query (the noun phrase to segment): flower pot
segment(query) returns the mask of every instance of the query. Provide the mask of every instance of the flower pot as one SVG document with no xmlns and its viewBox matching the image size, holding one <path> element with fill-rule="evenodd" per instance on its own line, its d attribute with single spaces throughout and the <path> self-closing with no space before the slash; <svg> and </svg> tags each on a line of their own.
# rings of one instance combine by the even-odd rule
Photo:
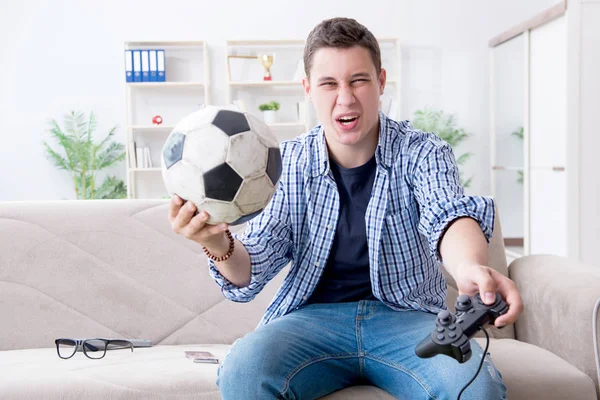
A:
<svg viewBox="0 0 600 400">
<path fill-rule="evenodd" d="M 266 111 L 262 111 L 263 115 L 263 119 L 266 124 L 271 124 L 276 122 L 276 111 L 274 110 L 264 110 Z"/>
</svg>

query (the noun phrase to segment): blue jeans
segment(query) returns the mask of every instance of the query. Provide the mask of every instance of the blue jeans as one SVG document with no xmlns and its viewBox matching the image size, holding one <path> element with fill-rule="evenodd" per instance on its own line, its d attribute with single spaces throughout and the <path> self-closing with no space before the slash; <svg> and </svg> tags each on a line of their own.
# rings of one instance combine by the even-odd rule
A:
<svg viewBox="0 0 600 400">
<path fill-rule="evenodd" d="M 471 340 L 472 358 L 462 365 L 448 356 L 440 355 L 427 359 L 422 359 L 415 355 L 415 347 L 435 326 L 436 315 L 418 311 L 394 311 L 379 301 L 366 300 L 352 303 L 314 304 L 302 307 L 255 330 L 235 342 L 219 369 L 217 381 L 223 399 L 316 399 L 351 385 L 368 384 L 384 389 L 397 399 L 456 399 L 460 391 L 474 375 L 479 365 L 483 351 L 475 341 Z M 506 399 L 506 389 L 499 372 L 492 363 L 488 355 L 478 376 L 462 394 L 461 399 Z"/>
</svg>

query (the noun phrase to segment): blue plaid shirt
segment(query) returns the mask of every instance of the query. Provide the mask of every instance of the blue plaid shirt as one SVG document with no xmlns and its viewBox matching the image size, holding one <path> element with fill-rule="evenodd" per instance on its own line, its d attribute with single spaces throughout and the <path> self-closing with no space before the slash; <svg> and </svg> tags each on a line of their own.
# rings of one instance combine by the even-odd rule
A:
<svg viewBox="0 0 600 400">
<path fill-rule="evenodd" d="M 446 283 L 442 273 L 438 242 L 450 222 L 458 217 L 469 216 L 478 222 L 488 242 L 491 238 L 494 218 L 494 204 L 491 198 L 465 195 L 459 180 L 459 174 L 452 148 L 435 134 L 414 129 L 408 121 L 393 121 L 380 112 L 379 142 L 376 151 L 377 170 L 370 201 L 365 215 L 368 241 L 371 285 L 374 296 L 395 310 L 419 310 L 434 313 L 446 308 Z M 237 287 L 221 275 L 209 259 L 210 274 L 220 287 L 224 296 L 232 301 L 245 302 L 252 300 L 274 276 L 289 264 L 289 272 L 261 320 L 262 325 L 299 307 L 306 301 L 316 286 L 327 261 L 334 238 L 339 212 L 339 194 L 329 167 L 328 155 L 322 126 L 318 126 L 293 140 L 281 142 L 283 169 L 280 181 L 270 202 L 263 212 L 249 222 L 244 232 L 234 236 L 245 245 L 251 259 L 251 283 L 245 287 Z"/>
</svg>

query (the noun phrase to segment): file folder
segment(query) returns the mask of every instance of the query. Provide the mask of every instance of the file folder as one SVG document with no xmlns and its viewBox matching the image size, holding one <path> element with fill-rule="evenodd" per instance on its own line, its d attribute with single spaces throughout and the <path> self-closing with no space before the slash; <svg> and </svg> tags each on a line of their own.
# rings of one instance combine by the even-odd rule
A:
<svg viewBox="0 0 600 400">
<path fill-rule="evenodd" d="M 165 82 L 166 80 L 165 59 L 165 51 L 163 50 L 157 50 L 157 65 L 158 77 L 157 81 L 161 82 Z"/>
<path fill-rule="evenodd" d="M 133 58 L 133 82 L 142 82 L 141 67 L 141 57 L 140 50 L 132 50 Z"/>
<path fill-rule="evenodd" d="M 141 58 L 142 78 L 142 82 L 148 82 L 150 81 L 149 68 L 149 51 L 147 50 L 141 50 Z"/>
<path fill-rule="evenodd" d="M 132 51 L 130 50 L 125 50 L 125 66 L 126 78 L 126 82 L 133 82 L 133 58 Z"/>
<path fill-rule="evenodd" d="M 150 82 L 156 82 L 158 78 L 157 75 L 157 51 L 155 50 L 149 50 L 149 60 Z"/>
</svg>

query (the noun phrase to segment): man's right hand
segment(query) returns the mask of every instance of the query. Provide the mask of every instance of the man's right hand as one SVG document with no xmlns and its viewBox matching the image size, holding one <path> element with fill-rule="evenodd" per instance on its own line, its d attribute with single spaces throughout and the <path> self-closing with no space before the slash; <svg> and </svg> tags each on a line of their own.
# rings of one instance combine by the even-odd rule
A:
<svg viewBox="0 0 600 400">
<path fill-rule="evenodd" d="M 171 198 L 169 213 L 169 221 L 174 232 L 181 235 L 206 247 L 211 253 L 216 254 L 226 253 L 229 247 L 229 243 L 225 232 L 228 228 L 228 224 L 224 223 L 217 225 L 211 225 L 206 223 L 209 216 L 206 211 L 202 211 L 195 215 L 196 207 L 191 201 L 184 202 L 179 196 L 175 195 Z"/>
</svg>

